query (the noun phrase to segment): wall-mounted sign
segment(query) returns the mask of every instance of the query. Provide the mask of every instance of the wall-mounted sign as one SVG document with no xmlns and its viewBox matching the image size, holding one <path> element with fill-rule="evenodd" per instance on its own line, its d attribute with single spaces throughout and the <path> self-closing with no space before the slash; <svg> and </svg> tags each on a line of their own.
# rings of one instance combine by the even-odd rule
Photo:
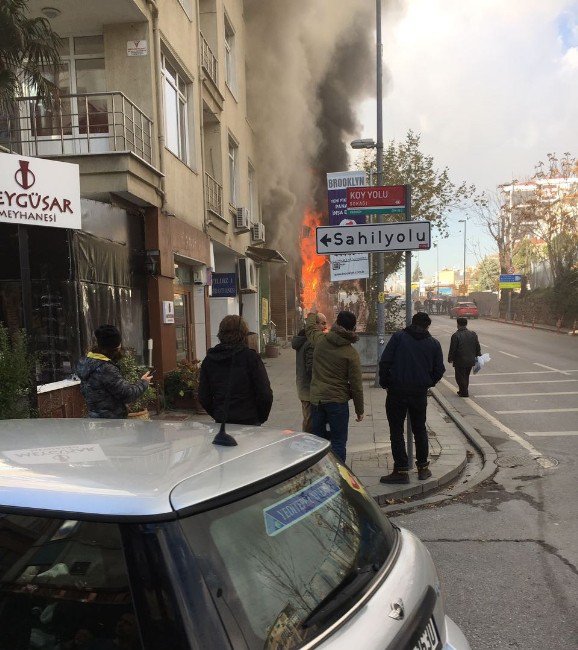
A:
<svg viewBox="0 0 578 650">
<path fill-rule="evenodd" d="M 236 273 L 216 273 L 212 272 L 212 298 L 219 297 L 221 298 L 226 297 L 235 297 L 237 294 L 237 288 Z"/>
<path fill-rule="evenodd" d="M 81 229 L 81 214 L 79 172 L 79 165 L 17 155 L 0 153 L 0 222 L 18 224 L 77 229 Z"/>
<path fill-rule="evenodd" d="M 366 173 L 363 171 L 350 171 L 346 172 L 336 172 L 327 174 L 327 185 L 328 201 L 329 225 L 351 225 L 357 223 L 365 223 L 366 220 L 365 215 L 356 217 L 347 214 L 347 189 L 365 186 L 366 182 Z"/>
<path fill-rule="evenodd" d="M 174 301 L 163 301 L 163 324 L 174 324 L 175 320 Z"/>
<path fill-rule="evenodd" d="M 127 42 L 127 56 L 147 56 L 148 52 L 148 46 L 146 40 L 131 40 Z"/>
</svg>

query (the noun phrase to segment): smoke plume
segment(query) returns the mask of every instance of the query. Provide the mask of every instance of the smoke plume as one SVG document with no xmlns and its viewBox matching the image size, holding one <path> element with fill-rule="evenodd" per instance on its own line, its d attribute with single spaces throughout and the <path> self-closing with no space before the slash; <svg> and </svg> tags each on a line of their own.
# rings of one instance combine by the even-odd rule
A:
<svg viewBox="0 0 578 650">
<path fill-rule="evenodd" d="M 305 208 L 326 211 L 325 173 L 348 169 L 347 140 L 360 134 L 354 111 L 357 102 L 375 91 L 375 19 L 373 2 L 359 0 L 245 0 L 245 15 L 247 27 L 248 100 L 250 120 L 256 132 L 257 156 L 264 219 L 269 243 L 296 259 L 298 255 L 298 234 Z"/>
</svg>

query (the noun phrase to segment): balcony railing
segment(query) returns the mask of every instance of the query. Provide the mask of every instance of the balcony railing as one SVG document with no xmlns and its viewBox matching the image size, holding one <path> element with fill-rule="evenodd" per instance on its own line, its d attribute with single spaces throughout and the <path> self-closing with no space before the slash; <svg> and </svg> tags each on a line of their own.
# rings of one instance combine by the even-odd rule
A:
<svg viewBox="0 0 578 650">
<path fill-rule="evenodd" d="M 16 100 L 17 109 L 15 115 L 7 119 L 6 132 L 0 135 L 1 144 L 18 153 L 31 156 L 56 156 L 130 151 L 148 163 L 152 163 L 152 120 L 121 92 L 60 95 L 51 105 L 47 105 L 37 97 L 23 97 Z"/>
<path fill-rule="evenodd" d="M 222 198 L 223 190 L 222 185 L 217 182 L 212 176 L 205 172 L 206 205 L 206 209 L 214 213 L 220 217 L 223 217 Z"/>
<path fill-rule="evenodd" d="M 214 84 L 218 87 L 218 62 L 217 58 L 214 54 L 204 36 L 201 33 L 201 60 L 202 66 Z"/>
</svg>

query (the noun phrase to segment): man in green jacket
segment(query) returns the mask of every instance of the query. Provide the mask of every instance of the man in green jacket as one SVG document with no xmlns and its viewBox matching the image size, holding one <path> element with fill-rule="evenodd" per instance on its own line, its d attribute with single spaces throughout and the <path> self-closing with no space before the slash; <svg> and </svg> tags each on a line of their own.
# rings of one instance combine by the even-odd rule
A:
<svg viewBox="0 0 578 650">
<path fill-rule="evenodd" d="M 330 331 L 326 335 L 317 328 L 317 313 L 310 313 L 307 318 L 305 331 L 308 339 L 314 346 L 312 377 L 310 388 L 310 399 L 313 410 L 313 433 L 330 441 L 335 454 L 344 462 L 346 458 L 346 446 L 348 435 L 349 411 L 348 400 L 353 399 L 357 422 L 363 421 L 364 405 L 361 366 L 358 352 L 351 346 L 359 339 L 355 333 L 356 321 L 355 315 L 348 311 L 341 311 Z M 329 423 L 329 434 L 326 430 Z"/>
</svg>

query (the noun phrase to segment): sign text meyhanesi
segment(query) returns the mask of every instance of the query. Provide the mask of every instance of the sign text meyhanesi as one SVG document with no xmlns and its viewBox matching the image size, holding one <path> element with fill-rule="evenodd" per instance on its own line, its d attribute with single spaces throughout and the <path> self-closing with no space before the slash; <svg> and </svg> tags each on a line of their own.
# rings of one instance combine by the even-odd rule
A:
<svg viewBox="0 0 578 650">
<path fill-rule="evenodd" d="M 74 164 L 10 154 L 0 153 L 0 222 L 28 225 L 81 229 L 81 214 L 79 172 L 78 165 Z"/>
</svg>

